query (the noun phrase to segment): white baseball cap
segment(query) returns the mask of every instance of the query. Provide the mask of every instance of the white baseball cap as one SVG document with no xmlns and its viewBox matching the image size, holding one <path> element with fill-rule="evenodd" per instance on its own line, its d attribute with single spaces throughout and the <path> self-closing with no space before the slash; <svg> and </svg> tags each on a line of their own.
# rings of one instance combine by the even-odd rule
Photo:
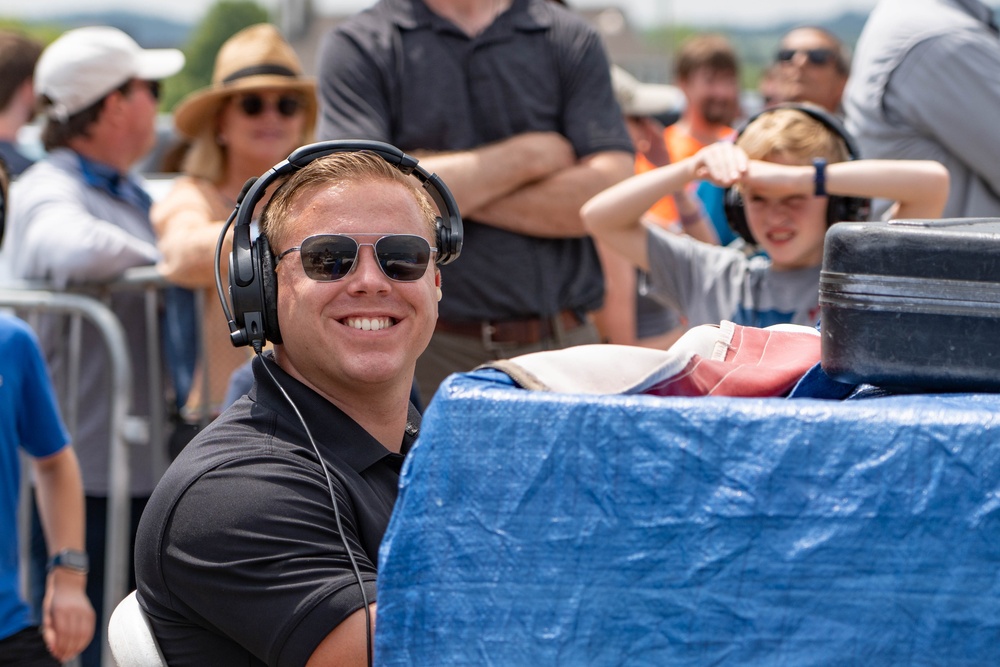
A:
<svg viewBox="0 0 1000 667">
<path fill-rule="evenodd" d="M 45 96 L 52 102 L 43 109 L 49 117 L 62 121 L 93 104 L 131 79 L 158 80 L 168 77 L 180 71 L 185 61 L 183 53 L 176 49 L 143 49 L 130 37 L 119 29 L 103 26 L 91 26 L 68 31 L 45 48 L 37 63 L 34 74 L 35 94 Z"/>
</svg>

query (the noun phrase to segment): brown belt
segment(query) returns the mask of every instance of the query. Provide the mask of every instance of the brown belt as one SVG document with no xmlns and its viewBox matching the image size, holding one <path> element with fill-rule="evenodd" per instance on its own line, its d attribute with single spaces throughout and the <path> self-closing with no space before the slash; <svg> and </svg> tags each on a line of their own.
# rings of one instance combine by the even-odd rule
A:
<svg viewBox="0 0 1000 667">
<path fill-rule="evenodd" d="M 438 319 L 436 326 L 436 331 L 455 335 L 482 338 L 484 342 L 503 343 L 513 343 L 523 345 L 537 344 L 545 340 L 557 337 L 559 328 L 563 332 L 568 332 L 582 325 L 585 321 L 572 310 L 565 310 L 550 318 L 535 318 L 514 320 L 457 322 Z"/>
</svg>

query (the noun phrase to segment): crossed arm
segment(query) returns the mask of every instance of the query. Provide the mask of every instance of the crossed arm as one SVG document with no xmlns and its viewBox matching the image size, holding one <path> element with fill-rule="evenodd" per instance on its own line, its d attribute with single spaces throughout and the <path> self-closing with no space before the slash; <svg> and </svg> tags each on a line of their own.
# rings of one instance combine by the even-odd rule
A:
<svg viewBox="0 0 1000 667">
<path fill-rule="evenodd" d="M 426 169 L 436 173 L 447 183 L 465 217 L 506 230 L 531 236 L 553 238 L 586 236 L 579 214 L 581 205 L 593 195 L 632 174 L 632 155 L 623 151 L 605 151 L 577 159 L 569 142 L 556 132 L 529 132 L 471 150 L 444 154 L 417 155 Z"/>
</svg>

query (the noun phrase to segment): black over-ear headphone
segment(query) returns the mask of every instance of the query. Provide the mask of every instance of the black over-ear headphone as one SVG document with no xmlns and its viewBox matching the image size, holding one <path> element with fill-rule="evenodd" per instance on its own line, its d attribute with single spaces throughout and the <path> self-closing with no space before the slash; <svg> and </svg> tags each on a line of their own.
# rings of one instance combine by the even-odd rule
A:
<svg viewBox="0 0 1000 667">
<path fill-rule="evenodd" d="M 257 179 L 252 179 L 245 184 L 235 208 L 223 228 L 216 248 L 215 265 L 216 286 L 223 310 L 229 322 L 233 346 L 251 345 L 259 350 L 267 339 L 277 344 L 282 342 L 277 316 L 277 282 L 274 257 L 267 238 L 262 234 L 251 242 L 251 224 L 255 208 L 272 183 L 304 167 L 314 160 L 334 153 L 365 151 L 375 154 L 407 175 L 416 177 L 442 214 L 436 218 L 436 264 L 444 265 L 459 257 L 463 241 L 463 228 L 460 214 L 453 196 L 438 176 L 418 166 L 418 160 L 391 145 L 378 141 L 345 140 L 320 142 L 301 147 Z M 224 238 L 235 220 L 232 251 L 229 263 L 229 297 L 233 305 L 230 311 L 221 281 L 220 262 Z"/>
<path fill-rule="evenodd" d="M 740 137 L 749 125 L 762 116 L 783 109 L 791 109 L 799 111 L 818 121 L 842 140 L 846 147 L 849 160 L 861 159 L 855 140 L 838 118 L 818 106 L 807 104 L 794 104 L 788 103 L 769 108 L 759 112 L 747 120 L 739 129 L 736 138 Z M 870 200 L 866 198 L 848 197 L 832 195 L 828 197 L 827 214 L 827 226 L 844 221 L 863 221 L 867 219 L 870 209 Z M 748 243 L 756 244 L 748 225 L 742 197 L 738 189 L 730 186 L 724 192 L 724 211 L 730 227 Z"/>
</svg>

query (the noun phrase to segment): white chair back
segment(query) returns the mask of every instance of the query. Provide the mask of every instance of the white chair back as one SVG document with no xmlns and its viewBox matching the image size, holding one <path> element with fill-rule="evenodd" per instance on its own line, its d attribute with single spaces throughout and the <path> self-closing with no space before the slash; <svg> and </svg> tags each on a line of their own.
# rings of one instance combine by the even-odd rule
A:
<svg viewBox="0 0 1000 667">
<path fill-rule="evenodd" d="M 118 667 L 166 667 L 167 663 L 158 645 L 148 618 L 137 602 L 136 591 L 132 592 L 118 604 L 111 616 L 108 629 L 108 640 L 113 658 Z"/>
</svg>

